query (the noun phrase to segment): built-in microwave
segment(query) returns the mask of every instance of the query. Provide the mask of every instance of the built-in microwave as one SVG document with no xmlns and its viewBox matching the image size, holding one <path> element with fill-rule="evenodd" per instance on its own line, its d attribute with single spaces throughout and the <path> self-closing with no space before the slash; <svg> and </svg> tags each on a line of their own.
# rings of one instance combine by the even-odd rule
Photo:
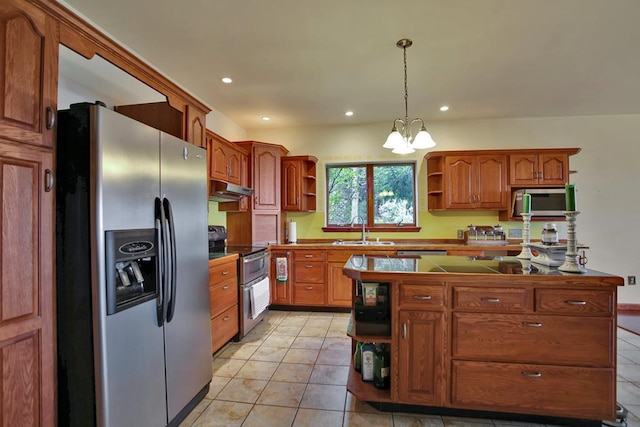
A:
<svg viewBox="0 0 640 427">
<path fill-rule="evenodd" d="M 535 189 L 519 189 L 514 192 L 513 211 L 513 216 L 521 216 L 523 205 L 523 195 L 526 193 L 530 194 L 530 210 L 533 216 L 540 217 L 563 217 L 566 209 L 565 194 L 565 188 L 537 188 Z"/>
</svg>

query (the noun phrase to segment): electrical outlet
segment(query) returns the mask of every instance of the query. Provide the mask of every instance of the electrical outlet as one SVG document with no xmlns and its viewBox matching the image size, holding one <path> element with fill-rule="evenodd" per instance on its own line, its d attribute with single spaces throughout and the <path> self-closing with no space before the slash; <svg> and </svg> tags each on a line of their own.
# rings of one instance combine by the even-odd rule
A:
<svg viewBox="0 0 640 427">
<path fill-rule="evenodd" d="M 518 228 L 508 229 L 508 237 L 511 238 L 522 238 L 522 229 Z"/>
<path fill-rule="evenodd" d="M 636 285 L 636 276 L 628 276 L 628 285 Z"/>
<path fill-rule="evenodd" d="M 464 233 L 462 229 L 458 229 L 457 232 L 457 238 L 459 239 L 463 239 L 464 237 Z"/>
</svg>

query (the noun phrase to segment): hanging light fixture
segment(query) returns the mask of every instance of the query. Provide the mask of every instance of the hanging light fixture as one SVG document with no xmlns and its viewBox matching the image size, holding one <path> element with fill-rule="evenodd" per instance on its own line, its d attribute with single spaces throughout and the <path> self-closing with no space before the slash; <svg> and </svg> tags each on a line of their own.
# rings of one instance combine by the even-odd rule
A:
<svg viewBox="0 0 640 427">
<path fill-rule="evenodd" d="M 427 131 L 423 120 L 419 118 L 409 120 L 408 111 L 408 97 L 407 74 L 407 58 L 406 49 L 414 43 L 409 39 L 401 39 L 396 44 L 397 47 L 403 49 L 404 57 L 404 81 L 405 119 L 399 118 L 394 120 L 393 127 L 383 147 L 394 150 L 392 152 L 398 154 L 407 154 L 412 153 L 417 149 L 425 149 L 434 147 L 436 144 L 429 133 Z M 411 128 L 415 123 L 419 123 L 420 127 L 418 132 L 413 139 Z"/>
</svg>

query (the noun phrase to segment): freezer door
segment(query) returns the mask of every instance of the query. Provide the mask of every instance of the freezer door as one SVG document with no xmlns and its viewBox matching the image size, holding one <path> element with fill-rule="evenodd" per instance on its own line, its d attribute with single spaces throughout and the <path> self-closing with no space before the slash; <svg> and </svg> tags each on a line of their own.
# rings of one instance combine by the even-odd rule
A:
<svg viewBox="0 0 640 427">
<path fill-rule="evenodd" d="M 206 150 L 196 147 L 170 135 L 161 133 L 161 196 L 170 207 L 175 236 L 176 282 L 173 291 L 169 290 L 170 303 L 168 317 L 165 327 L 165 344 L 168 418 L 170 422 L 211 380 L 212 374 L 210 318 L 208 276 L 207 197 L 207 179 Z"/>
<path fill-rule="evenodd" d="M 92 239 L 95 243 L 96 253 L 91 257 L 95 264 L 93 304 L 97 308 L 94 314 L 94 338 L 96 366 L 97 410 L 98 425 L 110 426 L 125 425 L 138 426 L 167 425 L 165 377 L 163 328 L 158 326 L 156 304 L 155 299 L 111 315 L 107 315 L 105 251 L 105 234 L 106 230 L 154 229 L 154 200 L 160 194 L 159 175 L 159 131 L 105 108 L 91 107 L 95 114 L 94 129 L 92 136 L 92 160 L 96 172 L 92 198 L 92 209 L 95 214 Z"/>
</svg>

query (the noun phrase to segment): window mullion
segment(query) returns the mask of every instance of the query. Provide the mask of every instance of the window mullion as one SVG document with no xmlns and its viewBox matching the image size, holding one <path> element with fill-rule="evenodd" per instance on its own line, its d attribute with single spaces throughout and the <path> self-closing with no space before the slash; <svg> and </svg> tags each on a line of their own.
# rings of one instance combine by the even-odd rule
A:
<svg viewBox="0 0 640 427">
<path fill-rule="evenodd" d="M 366 170 L 367 176 L 367 227 L 373 227 L 374 223 L 374 214 L 375 216 L 374 207 L 374 185 L 373 168 L 373 164 L 367 164 Z"/>
</svg>

